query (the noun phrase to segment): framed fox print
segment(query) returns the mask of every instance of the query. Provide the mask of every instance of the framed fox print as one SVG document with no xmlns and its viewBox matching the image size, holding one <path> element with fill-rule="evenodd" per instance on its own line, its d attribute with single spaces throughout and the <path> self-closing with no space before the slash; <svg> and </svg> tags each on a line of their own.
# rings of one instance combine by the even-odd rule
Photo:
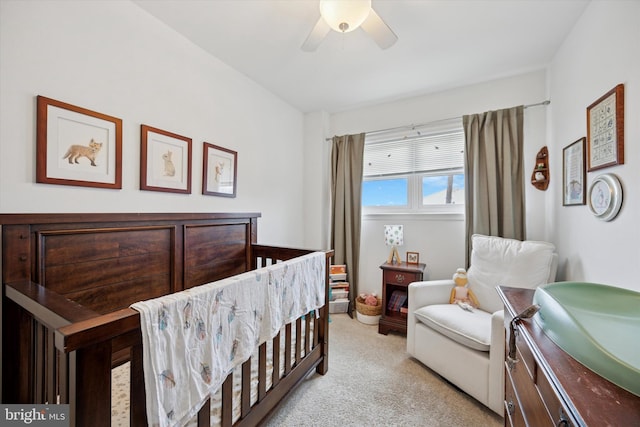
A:
<svg viewBox="0 0 640 427">
<path fill-rule="evenodd" d="M 36 182 L 41 183 L 117 189 L 122 189 L 122 120 L 117 118 L 42 96 L 37 96 L 37 117 Z"/>
<path fill-rule="evenodd" d="M 141 125 L 141 153 L 140 190 L 158 191 L 191 194 L 191 189 L 192 139 L 145 125 Z"/>
</svg>

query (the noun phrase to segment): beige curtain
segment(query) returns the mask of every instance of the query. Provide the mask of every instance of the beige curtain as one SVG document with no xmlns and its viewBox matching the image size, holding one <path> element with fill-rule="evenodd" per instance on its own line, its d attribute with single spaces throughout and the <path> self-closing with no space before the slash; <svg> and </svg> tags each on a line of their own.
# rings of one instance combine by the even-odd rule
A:
<svg viewBox="0 0 640 427">
<path fill-rule="evenodd" d="M 526 236 L 525 223 L 524 171 L 523 150 L 523 105 L 507 109 L 463 116 L 465 136 L 466 235 L 466 262 L 469 266 L 471 236 L 476 233 L 524 240 Z"/>
<path fill-rule="evenodd" d="M 358 282 L 361 218 L 361 201 L 363 166 L 363 158 L 365 133 L 355 135 L 335 136 L 332 140 L 332 159 L 331 164 L 332 172 L 331 201 L 331 245 L 335 252 L 334 263 L 347 265 L 350 288 L 349 296 L 350 302 L 349 315 L 355 307 L 355 299 L 358 294 Z"/>
</svg>

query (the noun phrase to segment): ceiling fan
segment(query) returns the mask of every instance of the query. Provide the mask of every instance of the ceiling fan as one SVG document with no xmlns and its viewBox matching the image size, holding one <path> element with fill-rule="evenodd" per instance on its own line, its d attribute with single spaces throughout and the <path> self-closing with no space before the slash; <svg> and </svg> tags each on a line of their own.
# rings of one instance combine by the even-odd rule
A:
<svg viewBox="0 0 640 427">
<path fill-rule="evenodd" d="M 321 16 L 301 47 L 303 51 L 311 52 L 316 50 L 331 29 L 341 33 L 346 33 L 354 30 L 361 26 L 373 39 L 382 50 L 390 47 L 397 41 L 398 37 L 380 17 L 371 6 L 371 0 L 320 0 L 319 7 Z"/>
</svg>

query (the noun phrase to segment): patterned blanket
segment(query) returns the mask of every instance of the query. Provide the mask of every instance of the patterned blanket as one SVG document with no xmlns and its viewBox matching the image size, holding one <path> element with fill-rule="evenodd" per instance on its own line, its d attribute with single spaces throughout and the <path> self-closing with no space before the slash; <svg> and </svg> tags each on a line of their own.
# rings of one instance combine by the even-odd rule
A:
<svg viewBox="0 0 640 427">
<path fill-rule="evenodd" d="M 301 257 L 155 299 L 135 303 L 130 307 L 140 312 L 143 341 L 143 356 L 148 425 L 160 427 L 182 425 L 197 413 L 209 396 L 217 391 L 226 377 L 234 368 L 250 358 L 256 347 L 275 336 L 284 325 L 307 313 L 324 305 L 325 297 L 325 254 L 320 251 Z"/>
</svg>

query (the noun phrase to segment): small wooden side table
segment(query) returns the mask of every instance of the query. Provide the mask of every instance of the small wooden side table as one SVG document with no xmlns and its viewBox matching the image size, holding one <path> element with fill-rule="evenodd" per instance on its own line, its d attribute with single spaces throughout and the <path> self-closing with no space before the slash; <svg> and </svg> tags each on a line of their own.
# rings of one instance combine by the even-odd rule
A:
<svg viewBox="0 0 640 427">
<path fill-rule="evenodd" d="M 389 302 L 394 291 L 398 291 L 405 292 L 408 299 L 408 285 L 413 282 L 422 281 L 426 264 L 390 263 L 386 262 L 379 267 L 383 270 L 382 279 L 382 313 L 379 322 L 379 333 L 386 335 L 390 331 L 395 331 L 406 335 L 407 327 L 407 314 L 399 311 L 389 309 Z"/>
</svg>

